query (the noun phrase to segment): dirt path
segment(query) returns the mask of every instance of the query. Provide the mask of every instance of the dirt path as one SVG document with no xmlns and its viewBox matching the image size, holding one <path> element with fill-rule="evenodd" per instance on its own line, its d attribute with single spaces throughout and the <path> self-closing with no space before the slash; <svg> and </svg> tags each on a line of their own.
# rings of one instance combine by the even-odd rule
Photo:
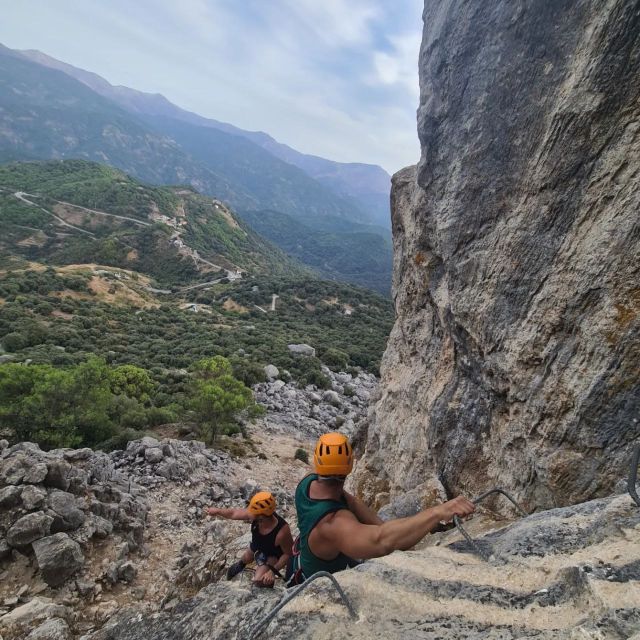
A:
<svg viewBox="0 0 640 640">
<path fill-rule="evenodd" d="M 33 195 L 18 191 L 13 194 L 16 198 L 23 202 L 27 204 L 38 208 L 58 221 L 62 225 L 70 228 L 95 238 L 95 234 L 94 234 L 79 227 L 77 227 L 67 222 L 52 212 L 46 209 L 38 204 L 33 202 L 29 200 L 23 196 L 38 197 Z"/>
</svg>

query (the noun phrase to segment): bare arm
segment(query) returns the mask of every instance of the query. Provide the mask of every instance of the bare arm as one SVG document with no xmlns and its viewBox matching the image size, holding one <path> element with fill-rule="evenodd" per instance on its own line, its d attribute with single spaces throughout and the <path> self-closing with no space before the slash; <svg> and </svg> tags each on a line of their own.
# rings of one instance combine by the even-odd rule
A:
<svg viewBox="0 0 640 640">
<path fill-rule="evenodd" d="M 335 516 L 316 527 L 319 535 L 318 545 L 325 553 L 330 554 L 331 550 L 337 550 L 351 557 L 365 559 L 383 556 L 397 550 L 407 550 L 415 545 L 441 521 L 451 520 L 454 515 L 465 516 L 474 512 L 475 506 L 468 500 L 461 496 L 453 500 L 421 512 L 413 516 L 389 521 L 379 525 L 361 524 L 350 511 L 343 510 L 336 512 Z"/>
<path fill-rule="evenodd" d="M 293 540 L 289 525 L 287 524 L 281 529 L 276 538 L 275 542 L 276 546 L 280 546 L 283 552 L 275 565 L 275 569 L 279 570 L 285 567 L 292 553 Z"/>
<path fill-rule="evenodd" d="M 238 520 L 243 520 L 248 521 L 252 519 L 247 509 L 229 508 L 215 508 L 211 507 L 206 510 L 207 515 L 224 517 L 225 519 Z"/>
<path fill-rule="evenodd" d="M 376 512 L 367 505 L 359 498 L 345 491 L 344 495 L 350 510 L 362 524 L 382 524 L 383 520 L 378 516 Z"/>
</svg>

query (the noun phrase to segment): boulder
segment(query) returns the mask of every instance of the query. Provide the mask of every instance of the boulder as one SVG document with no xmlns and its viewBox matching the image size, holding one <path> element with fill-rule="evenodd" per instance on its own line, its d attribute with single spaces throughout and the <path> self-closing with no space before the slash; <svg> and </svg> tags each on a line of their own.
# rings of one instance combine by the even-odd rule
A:
<svg viewBox="0 0 640 640">
<path fill-rule="evenodd" d="M 9 452 L 11 454 L 21 453 L 32 454 L 37 457 L 42 455 L 42 451 L 38 444 L 26 441 L 24 442 L 20 442 L 10 447 Z"/>
<path fill-rule="evenodd" d="M 357 387 L 355 390 L 355 395 L 361 400 L 365 402 L 367 402 L 370 398 L 370 392 L 366 389 L 363 387 Z"/>
<path fill-rule="evenodd" d="M 7 531 L 6 538 L 8 544 L 13 547 L 23 547 L 48 535 L 53 522 L 53 518 L 41 512 L 36 512 L 24 516 L 15 522 L 11 528 Z"/>
<path fill-rule="evenodd" d="M 48 469 L 46 464 L 42 462 L 35 462 L 27 466 L 23 479 L 23 483 L 36 484 L 42 483 L 45 479 L 48 473 Z"/>
<path fill-rule="evenodd" d="M 8 449 L 9 445 L 8 441 L 5 439 L 0 439 L 0 452 L 4 451 L 4 450 Z"/>
<path fill-rule="evenodd" d="M 298 356 L 313 357 L 316 355 L 316 349 L 307 344 L 288 344 L 288 350 L 292 353 Z"/>
<path fill-rule="evenodd" d="M 9 485 L 17 485 L 21 483 L 24 477 L 26 471 L 23 456 L 13 456 L 0 463 L 0 484 Z"/>
<path fill-rule="evenodd" d="M 26 640 L 71 640 L 72 636 L 71 632 L 67 623 L 63 618 L 53 618 L 45 622 L 32 631 L 26 638 Z"/>
<path fill-rule="evenodd" d="M 169 480 L 176 480 L 182 478 L 185 474 L 185 470 L 174 458 L 168 458 L 158 465 L 155 471 L 156 474 Z"/>
<path fill-rule="evenodd" d="M 70 481 L 69 478 L 71 467 L 68 463 L 63 460 L 54 460 L 47 463 L 47 473 L 45 478 L 43 479 L 46 486 L 56 488 L 65 491 L 69 488 Z"/>
<path fill-rule="evenodd" d="M 107 568 L 103 574 L 102 579 L 105 583 L 114 586 L 118 581 L 118 567 L 116 563 L 112 562 Z"/>
<path fill-rule="evenodd" d="M 9 509 L 18 505 L 19 504 L 21 495 L 23 488 L 15 485 L 10 485 L 0 488 L 0 508 Z"/>
<path fill-rule="evenodd" d="M 0 632 L 10 629 L 13 630 L 22 629 L 26 631 L 32 630 L 39 624 L 49 619 L 59 618 L 68 619 L 71 613 L 69 609 L 65 606 L 56 604 L 49 598 L 35 597 L 27 603 L 16 608 L 0 617 Z M 15 637 L 25 637 L 24 636 L 13 636 Z"/>
<path fill-rule="evenodd" d="M 91 514 L 91 523 L 93 527 L 94 531 L 93 535 L 98 538 L 106 538 L 113 530 L 113 526 L 112 522 L 95 514 Z"/>
<path fill-rule="evenodd" d="M 33 543 L 36 559 L 43 578 L 49 586 L 59 586 L 84 566 L 84 557 L 78 543 L 70 539 L 66 533 L 58 533 L 38 540 Z"/>
<path fill-rule="evenodd" d="M 139 442 L 141 446 L 145 449 L 151 447 L 158 447 L 161 443 L 156 439 L 152 437 L 146 436 L 139 441 Z"/>
<path fill-rule="evenodd" d="M 77 579 L 75 582 L 76 589 L 81 597 L 87 597 L 93 595 L 95 592 L 96 587 L 96 583 L 91 581 Z"/>
<path fill-rule="evenodd" d="M 89 459 L 93 454 L 93 450 L 89 448 L 81 448 L 83 449 L 68 450 L 63 453 L 65 459 L 71 462 L 83 461 Z"/>
<path fill-rule="evenodd" d="M 23 488 L 21 496 L 22 505 L 25 510 L 30 511 L 40 508 L 43 504 L 47 495 L 46 491 L 43 488 L 31 485 L 28 485 Z"/>
<path fill-rule="evenodd" d="M 340 395 L 336 391 L 330 390 L 326 390 L 323 394 L 322 399 L 326 402 L 334 406 L 340 406 L 341 402 Z"/>
<path fill-rule="evenodd" d="M 162 446 L 162 451 L 164 456 L 167 457 L 174 457 L 176 456 L 176 452 L 174 447 L 169 443 L 164 443 Z"/>
<path fill-rule="evenodd" d="M 49 495 L 48 504 L 54 518 L 51 528 L 52 532 L 56 532 L 72 530 L 76 529 L 84 523 L 85 515 L 77 506 L 75 495 L 62 491 L 54 491 Z"/>
<path fill-rule="evenodd" d="M 264 366 L 264 371 L 265 375 L 269 381 L 277 379 L 279 376 L 279 371 L 277 367 L 271 364 Z"/>
<path fill-rule="evenodd" d="M 117 573 L 118 579 L 122 581 L 127 583 L 131 583 L 135 578 L 137 574 L 137 569 L 131 561 L 127 561 L 118 565 L 117 569 Z"/>
<path fill-rule="evenodd" d="M 152 464 L 156 464 L 162 461 L 164 457 L 163 450 L 159 447 L 152 447 L 146 449 L 144 454 L 146 462 Z"/>
</svg>

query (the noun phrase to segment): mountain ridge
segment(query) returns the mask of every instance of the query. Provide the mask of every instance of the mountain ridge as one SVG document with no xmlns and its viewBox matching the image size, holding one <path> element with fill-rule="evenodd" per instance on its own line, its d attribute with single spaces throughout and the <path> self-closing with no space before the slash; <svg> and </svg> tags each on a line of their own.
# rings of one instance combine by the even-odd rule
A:
<svg viewBox="0 0 640 640">
<path fill-rule="evenodd" d="M 186 184 L 201 192 L 227 203 L 236 211 L 253 211 L 268 208 L 292 214 L 309 226 L 342 233 L 375 231 L 370 225 L 358 226 L 364 220 L 347 199 L 334 194 L 296 167 L 278 159 L 250 141 L 216 129 L 199 127 L 175 121 L 171 132 L 160 130 L 158 122 L 148 122 L 95 92 L 86 85 L 63 72 L 35 63 L 8 49 L 0 48 L 0 161 L 78 158 L 110 164 L 146 182 L 158 184 Z M 384 250 L 385 270 L 373 287 L 379 291 L 388 292 L 391 267 L 391 246 Z M 208 150 L 197 146 L 199 137 L 211 140 Z M 341 279 L 362 283 L 362 279 L 340 274 Z M 384 229 L 376 229 L 383 238 L 389 235 Z M 362 239 L 368 246 L 368 235 L 353 237 Z M 170 133 L 181 139 L 175 140 Z"/>
<path fill-rule="evenodd" d="M 364 210 L 373 207 L 374 213 L 371 222 L 390 228 L 389 192 L 392 178 L 381 166 L 355 162 L 339 162 L 301 152 L 275 139 L 264 131 L 248 131 L 229 123 L 206 117 L 175 105 L 162 94 L 143 92 L 121 85 L 113 85 L 98 74 L 61 61 L 37 50 L 17 50 L 15 53 L 39 64 L 62 71 L 82 82 L 98 93 L 115 101 L 126 109 L 139 115 L 169 117 L 200 126 L 218 129 L 250 140 L 276 157 L 299 168 L 338 195 L 352 198 L 355 205 Z"/>
</svg>

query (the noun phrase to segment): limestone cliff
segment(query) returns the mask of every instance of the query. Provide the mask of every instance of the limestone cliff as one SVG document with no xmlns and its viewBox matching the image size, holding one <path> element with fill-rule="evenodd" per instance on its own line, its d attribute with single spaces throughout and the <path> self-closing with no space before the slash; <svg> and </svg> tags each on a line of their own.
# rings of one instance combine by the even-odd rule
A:
<svg viewBox="0 0 640 640">
<path fill-rule="evenodd" d="M 421 91 L 417 125 L 423 153 L 419 165 L 399 172 L 393 180 L 394 295 L 397 317 L 384 358 L 380 394 L 371 414 L 365 456 L 356 473 L 359 491 L 381 504 L 396 497 L 423 503 L 439 493 L 477 493 L 496 484 L 510 490 L 530 508 L 565 505 L 608 494 L 622 473 L 633 443 L 640 435 L 640 220 L 640 2 L 636 0 L 426 1 L 419 67 Z"/>
</svg>

